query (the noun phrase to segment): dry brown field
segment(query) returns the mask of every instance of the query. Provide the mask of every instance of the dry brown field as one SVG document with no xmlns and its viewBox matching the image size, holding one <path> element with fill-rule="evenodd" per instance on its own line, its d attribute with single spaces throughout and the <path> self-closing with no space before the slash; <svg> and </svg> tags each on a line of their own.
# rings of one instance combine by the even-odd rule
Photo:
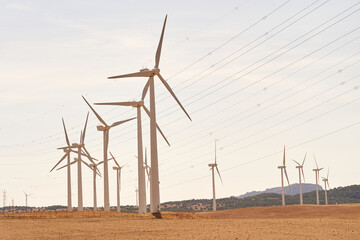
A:
<svg viewBox="0 0 360 240">
<path fill-rule="evenodd" d="M 31 239 L 121 239 L 360 239 L 360 204 L 350 204 L 348 205 L 320 206 L 307 205 L 303 206 L 269 207 L 259 207 L 212 212 L 192 213 L 162 213 L 162 219 L 156 219 L 150 214 L 144 215 L 109 212 L 58 212 L 34 213 L 0 214 L 0 239 L 26 240 Z"/>
</svg>

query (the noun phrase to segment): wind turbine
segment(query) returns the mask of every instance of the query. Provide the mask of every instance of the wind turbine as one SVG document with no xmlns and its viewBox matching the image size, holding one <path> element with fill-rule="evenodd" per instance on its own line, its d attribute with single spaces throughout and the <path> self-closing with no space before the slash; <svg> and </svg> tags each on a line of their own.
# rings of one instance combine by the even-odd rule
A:
<svg viewBox="0 0 360 240">
<path fill-rule="evenodd" d="M 24 192 L 26 199 L 26 207 L 28 207 L 28 197 L 32 195 L 33 194 L 28 194 Z"/>
<path fill-rule="evenodd" d="M 327 185 L 328 186 L 330 190 L 330 188 L 328 180 L 329 172 L 329 168 L 328 171 L 327 176 L 326 178 L 322 177 L 323 182 L 324 180 L 325 190 L 325 204 L 328 205 L 327 189 Z"/>
<path fill-rule="evenodd" d="M 303 168 L 304 163 L 306 158 L 306 154 L 305 153 L 304 159 L 302 163 L 303 164 L 298 163 L 297 161 L 293 160 L 298 166 L 295 167 L 298 168 L 299 172 L 299 181 L 300 197 L 300 205 L 303 205 L 302 187 L 301 177 L 301 173 L 302 175 L 305 183 L 305 178 Z"/>
<path fill-rule="evenodd" d="M 116 165 L 116 166 L 112 168 L 115 170 L 116 170 L 117 186 L 117 212 L 120 212 L 120 198 L 121 182 L 121 170 L 126 164 L 122 166 L 119 165 L 115 158 L 111 153 L 110 151 L 110 153 Z"/>
<path fill-rule="evenodd" d="M 146 214 L 146 197 L 145 174 L 145 170 L 143 164 L 143 147 L 142 134 L 141 111 L 142 107 L 150 118 L 150 112 L 144 104 L 144 100 L 146 92 L 144 92 L 141 101 L 123 102 L 101 103 L 95 103 L 95 105 L 129 106 L 137 108 L 137 132 L 138 154 L 138 178 L 139 200 L 139 210 L 138 210 L 140 214 Z M 169 146 L 170 145 L 165 136 L 158 125 L 156 123 L 156 127 L 162 136 Z"/>
<path fill-rule="evenodd" d="M 316 197 L 317 205 L 319 205 L 319 197 L 318 188 L 319 174 L 320 170 L 324 169 L 322 168 L 319 169 L 316 159 L 315 155 L 314 154 L 314 158 L 316 165 L 316 169 L 313 169 L 314 173 L 315 171 L 316 183 Z"/>
<path fill-rule="evenodd" d="M 74 143 L 70 146 L 59 148 L 57 149 L 60 149 L 77 148 L 77 152 L 78 156 L 76 162 L 78 163 L 77 167 L 78 173 L 78 211 L 83 211 L 83 201 L 82 182 L 82 176 L 81 163 L 83 162 L 81 156 L 85 156 L 89 159 L 91 163 L 95 164 L 92 157 L 91 156 L 85 147 L 85 143 L 84 143 L 89 113 L 87 113 L 87 115 L 83 131 L 81 131 L 80 138 L 80 143 Z M 83 150 L 85 151 L 83 153 L 82 149 Z"/>
<path fill-rule="evenodd" d="M 109 131 L 111 128 L 119 125 L 134 119 L 136 118 L 132 118 L 125 120 L 116 122 L 110 125 L 107 124 L 94 109 L 82 95 L 82 97 L 87 104 L 98 119 L 103 125 L 101 125 L 97 126 L 97 130 L 103 132 L 103 140 L 104 168 L 104 211 L 110 211 L 109 192 L 109 186 L 108 165 L 108 159 L 107 155 L 109 143 Z"/>
<path fill-rule="evenodd" d="M 284 145 L 283 156 L 283 165 L 277 167 L 280 169 L 281 169 L 281 176 L 282 192 L 282 206 L 285 206 L 285 200 L 284 185 L 283 174 L 285 173 L 286 178 L 289 186 L 290 186 L 289 180 L 288 177 L 286 170 L 285 159 L 285 147 Z"/>
<path fill-rule="evenodd" d="M 214 168 L 216 168 L 218 174 L 221 181 L 222 182 L 223 182 L 219 171 L 217 166 L 216 149 L 216 139 L 215 141 L 215 163 L 208 164 L 208 167 L 209 165 L 211 172 L 212 170 L 212 179 L 213 195 L 213 211 L 216 211 L 216 205 L 215 188 L 215 177 Z"/>
<path fill-rule="evenodd" d="M 147 77 L 149 78 L 144 88 L 143 93 L 143 99 L 146 94 L 148 87 L 150 90 L 150 134 L 151 156 L 151 165 L 152 169 L 150 191 L 150 197 L 151 213 L 160 213 L 160 201 L 159 182 L 158 159 L 157 145 L 156 124 L 156 117 L 155 96 L 154 77 L 157 76 L 183 110 L 190 120 L 192 120 L 168 84 L 160 74 L 159 64 L 163 40 L 167 17 L 166 15 L 162 30 L 160 39 L 156 53 L 155 60 L 155 64 L 154 69 L 150 70 L 146 68 L 139 71 L 139 72 L 116 76 L 108 77 L 108 79 L 122 78 L 135 77 Z"/>
<path fill-rule="evenodd" d="M 58 162 L 50 171 L 50 172 L 54 170 L 58 164 L 60 164 L 66 157 L 67 159 L 67 188 L 68 206 L 68 211 L 72 211 L 71 189 L 71 177 L 70 158 L 70 153 L 73 152 L 77 153 L 71 149 L 70 142 L 67 133 L 63 117 L 62 120 L 62 121 L 65 134 L 65 137 L 67 145 L 68 148 L 64 148 L 63 150 L 65 153 L 65 154 Z"/>
</svg>

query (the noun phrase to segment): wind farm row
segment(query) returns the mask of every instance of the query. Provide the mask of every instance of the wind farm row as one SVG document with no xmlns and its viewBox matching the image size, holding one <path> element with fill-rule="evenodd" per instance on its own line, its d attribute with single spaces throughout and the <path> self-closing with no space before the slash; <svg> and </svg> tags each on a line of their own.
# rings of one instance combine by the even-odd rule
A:
<svg viewBox="0 0 360 240">
<path fill-rule="evenodd" d="M 132 114 L 133 116 L 127 116 L 122 118 L 122 116 L 118 116 L 115 118 L 110 118 L 110 121 L 105 114 L 96 114 L 94 112 L 96 110 L 96 113 L 101 113 L 102 107 L 100 105 L 114 106 L 119 105 L 119 106 L 126 106 L 134 108 L 137 110 L 140 108 L 141 113 L 143 113 L 146 116 L 151 111 L 150 106 L 147 106 L 147 102 L 145 107 L 145 99 L 142 99 L 142 94 L 135 100 L 141 100 L 136 102 L 112 102 L 112 103 L 102 103 L 100 101 L 104 101 L 101 96 L 96 97 L 89 95 L 83 91 L 79 96 L 82 94 L 84 95 L 84 102 L 79 101 L 82 105 L 84 102 L 87 103 L 83 105 L 86 106 L 87 109 L 90 105 L 91 109 L 90 109 L 91 112 L 89 117 L 90 117 L 90 124 L 88 124 L 88 120 L 86 120 L 86 124 L 87 127 L 86 140 L 83 141 L 81 140 L 83 138 L 85 139 L 85 133 L 86 131 L 83 125 L 81 126 L 82 132 L 84 133 L 80 133 L 80 130 L 76 130 L 76 134 L 78 134 L 78 131 L 80 136 L 80 141 L 77 143 L 78 145 L 84 144 L 84 147 L 86 142 L 86 150 L 88 150 L 89 154 L 86 153 L 84 149 L 81 150 L 83 152 L 81 153 L 81 161 L 84 161 L 85 163 L 82 162 L 82 166 L 84 168 L 84 164 L 87 163 L 92 168 L 91 171 L 93 176 L 95 171 L 98 174 L 92 177 L 93 180 L 96 183 L 96 180 L 101 176 L 101 181 L 104 180 L 104 186 L 100 187 L 100 191 L 104 190 L 104 195 L 105 195 L 105 192 L 112 190 L 115 191 L 115 187 L 112 186 L 116 182 L 111 179 L 109 184 L 109 179 L 107 184 L 105 183 L 105 175 L 111 174 L 111 170 L 109 174 L 109 170 L 107 171 L 107 174 L 105 170 L 105 160 L 107 158 L 108 169 L 113 160 L 112 158 L 103 156 L 101 158 L 98 157 L 100 155 L 101 150 L 101 155 L 105 154 L 104 148 L 107 148 L 106 155 L 110 155 L 109 149 L 112 153 L 116 153 L 114 155 L 116 157 L 116 160 L 120 159 L 120 161 L 117 161 L 118 163 L 123 163 L 123 159 L 122 159 L 123 154 L 131 155 L 131 158 L 135 154 L 135 151 L 133 150 L 126 152 L 122 150 L 117 153 L 117 150 L 115 150 L 121 143 L 125 142 L 128 138 L 125 138 L 125 134 L 124 137 L 122 135 L 115 135 L 113 133 L 117 134 L 120 132 L 120 128 L 126 127 L 126 130 L 130 129 L 129 125 L 133 125 L 134 128 L 136 122 L 129 119 L 136 120 L 132 118 L 136 116 L 139 122 L 139 117 L 137 113 L 136 115 Z M 261 121 L 250 121 L 250 124 L 246 125 L 246 121 L 245 124 L 239 124 L 237 126 L 234 126 L 237 121 L 247 119 L 256 114 L 255 113 L 261 112 L 263 109 L 267 109 L 267 105 L 264 104 L 266 101 L 261 101 L 261 103 L 257 104 L 259 105 L 261 104 L 265 106 L 265 108 L 262 106 L 257 107 L 254 105 L 254 110 L 259 109 L 260 111 L 255 111 L 255 113 L 251 113 L 252 111 L 251 108 L 248 109 L 244 108 L 244 111 L 241 112 L 238 111 L 238 109 L 242 109 L 239 106 L 238 109 L 232 113 L 234 113 L 234 118 L 226 116 L 224 117 L 224 121 L 222 123 L 224 124 L 214 123 L 214 125 L 217 124 L 216 127 L 213 127 L 211 130 L 205 130 L 203 128 L 195 129 L 193 135 L 194 137 L 191 138 L 191 142 L 187 141 L 187 137 L 184 133 L 183 139 L 180 139 L 184 143 L 182 146 L 186 144 L 190 145 L 191 147 L 186 149 L 194 149 L 195 152 L 196 147 L 204 145 L 205 142 L 201 141 L 201 138 L 204 139 L 204 132 L 209 133 L 209 131 L 216 131 L 218 133 L 217 129 L 227 129 L 228 131 L 224 131 L 224 133 L 219 134 L 219 138 L 225 139 L 225 137 L 229 139 L 226 145 L 223 146 L 226 148 L 226 151 L 222 151 L 226 153 L 226 156 L 228 156 L 228 159 L 230 154 L 234 154 L 235 150 L 241 151 L 243 149 L 253 145 L 253 148 L 256 146 L 257 141 L 252 142 L 252 140 L 246 140 L 247 138 L 258 135 L 261 136 L 260 132 L 269 130 L 265 128 L 263 130 L 257 131 L 254 134 L 247 135 L 246 132 L 244 131 L 245 134 L 239 133 L 242 132 L 240 130 L 246 130 L 246 129 L 255 126 L 256 124 L 261 125 L 258 123 L 265 122 L 261 120 Z M 186 170 L 192 167 L 195 164 L 196 168 L 200 166 L 200 164 L 205 164 L 202 162 L 200 163 L 200 160 L 205 161 L 205 156 L 199 156 L 195 154 L 190 159 L 188 156 L 183 157 L 185 154 L 179 152 L 179 156 L 175 156 L 176 160 L 175 160 L 174 156 L 171 156 L 170 154 L 168 156 L 171 156 L 171 161 L 167 161 L 167 159 L 161 156 L 161 165 L 164 164 L 166 166 L 165 171 L 162 171 L 162 176 L 165 173 L 165 176 L 168 176 L 178 171 L 179 170 L 178 175 L 181 175 L 180 171 L 184 173 Z M 109 140 L 110 127 L 107 133 L 105 133 L 106 131 L 98 128 L 99 132 L 102 132 L 104 140 L 101 144 L 97 144 L 96 147 L 94 145 L 90 145 L 89 140 L 93 142 L 92 139 L 89 138 L 89 125 L 92 123 L 91 121 L 100 121 L 103 127 L 106 128 L 105 126 L 96 115 L 101 116 L 100 118 L 107 121 L 105 122 L 108 126 L 111 127 L 111 129 L 116 126 L 112 126 L 109 122 L 116 122 L 122 119 L 129 120 L 129 123 L 120 124 L 122 125 L 113 130 L 111 130 L 112 133 L 111 136 L 116 136 L 117 141 L 113 141 L 112 137 L 111 140 Z M 169 134 L 167 127 L 169 123 L 166 118 L 168 118 L 167 114 L 163 114 L 162 118 L 164 122 L 159 122 L 159 123 L 166 134 L 167 133 L 166 137 L 169 139 L 173 147 L 172 149 L 177 148 L 181 146 L 177 144 L 180 143 L 179 139 L 174 140 L 172 138 L 174 136 Z M 248 155 L 246 158 L 242 158 L 241 161 L 238 162 L 233 161 L 233 165 L 239 168 L 242 162 L 251 162 L 253 160 L 256 161 L 257 158 L 261 158 L 262 156 L 257 156 L 254 154 L 254 157 Z M 173 182 L 168 186 L 169 183 L 165 178 L 162 178 L 161 187 L 171 187 L 171 184 L 176 184 L 179 182 L 180 185 L 182 182 L 189 181 L 189 179 L 178 178 L 176 181 L 172 179 Z M 143 174 L 141 176 L 137 176 L 137 179 L 135 181 L 126 181 L 126 184 L 133 187 L 134 183 L 136 181 L 137 188 L 139 189 L 139 182 L 144 182 L 141 179 L 146 177 L 146 174 Z M 295 115 L 283 121 L 271 126 L 272 127 L 281 127 L 286 126 L 286 124 L 282 124 L 287 120 L 290 119 L 301 119 L 299 115 Z M 66 168 L 68 164 L 72 163 L 71 168 L 73 171 L 77 164 L 80 162 L 79 156 L 76 156 L 76 159 L 72 159 L 70 162 L 67 162 L 67 165 L 62 167 Z M 279 143 L 277 141 L 278 146 L 282 146 L 282 144 L 286 143 L 287 146 L 289 146 L 288 149 L 293 149 L 294 144 L 290 143 L 291 141 L 287 141 L 284 139 Z M 249 98 L 240 98 L 235 100 L 234 104 L 242 103 L 244 101 L 250 98 L 252 95 L 249 96 Z M 135 168 L 135 161 L 127 165 L 130 171 L 133 172 Z M 167 148 L 167 146 L 157 149 L 157 152 L 166 153 L 171 152 L 171 148 L 163 152 L 162 150 Z M 223 107 L 219 108 L 219 112 L 225 112 L 226 109 L 230 109 L 232 106 L 228 106 L 226 104 Z M 135 131 L 133 130 L 130 133 L 125 133 L 128 134 L 131 134 L 133 137 L 136 136 L 135 141 L 137 140 L 139 145 L 139 134 L 134 135 Z M 279 116 L 284 113 L 285 111 L 280 111 L 270 116 L 271 119 L 272 117 Z M 229 169 L 231 165 L 224 164 L 227 166 L 222 167 L 220 166 L 221 170 L 230 171 Z M 72 125 L 67 125 L 72 122 L 73 123 L 78 121 L 69 121 L 70 118 L 65 116 L 67 127 Z M 78 148 L 75 147 L 72 148 L 75 151 L 71 153 L 72 158 L 75 154 L 78 155 Z M 139 73 L 147 72 L 147 71 L 152 71 L 147 68 L 142 68 Z M 322 114 L 316 114 L 314 117 L 312 116 L 312 119 L 320 118 L 321 116 L 325 116 Z M 67 128 L 68 132 L 74 135 L 75 131 L 73 131 L 74 128 Z M 197 109 L 195 111 L 189 111 L 191 115 L 195 119 L 195 114 L 197 113 Z M 203 94 L 199 94 L 199 96 L 194 96 L 192 100 L 196 101 Z M 129 100 L 129 99 L 134 100 L 134 99 L 126 97 L 126 99 L 117 99 L 113 97 L 114 101 L 116 100 Z M 187 110 L 189 101 L 182 101 L 185 107 L 187 107 Z M 292 107 L 295 108 L 301 105 L 300 104 L 296 104 L 288 108 L 291 110 Z M 211 94 L 211 89 L 204 91 L 204 94 Z M 310 100 L 315 100 L 315 97 L 305 99 L 309 104 Z M 335 83 L 334 87 L 330 87 L 327 92 L 328 94 L 332 89 L 335 89 L 335 85 L 337 87 Z M 200 122 L 198 118 L 196 120 L 193 125 L 198 125 Z M 113 162 L 117 168 L 122 167 L 124 164 L 116 165 L 115 161 Z M 119 84 L 120 88 L 122 84 L 120 81 L 115 81 L 113 83 Z M 216 165 L 213 169 L 215 173 L 219 171 Z M 341 66 L 341 69 L 338 71 L 347 69 L 347 66 Z M 209 102 L 209 105 L 212 104 L 211 101 L 219 100 L 218 97 L 215 98 Z M 325 106 L 325 103 L 332 100 L 330 98 L 324 101 L 323 105 Z M 158 98 L 158 95 L 156 99 L 156 104 L 159 100 L 165 100 L 165 99 Z M 147 129 L 141 129 L 141 133 L 143 132 L 147 133 Z M 113 113 L 121 111 L 113 108 Z M 105 196 L 104 196 L 104 207 L 107 203 Z M 58 175 L 56 184 L 60 185 Z M 134 95 L 139 95 L 137 93 L 141 93 L 141 91 L 134 92 Z M 274 103 L 275 105 L 272 104 L 269 107 L 276 106 L 276 103 L 279 103 L 280 101 Z M 320 81 L 325 81 L 326 79 L 330 79 L 326 77 L 326 78 L 320 79 Z M 181 132 L 182 130 L 181 128 L 177 128 L 177 132 Z M 66 162 L 67 156 L 63 159 L 62 163 Z M 71 143 L 66 145 L 67 147 L 72 146 L 72 140 Z M 159 133 L 161 133 L 166 140 L 164 134 L 158 129 Z M 50 178 L 55 179 L 54 175 L 50 175 Z M 244 77 L 247 71 L 245 67 L 244 71 Z M 314 77 L 309 79 L 318 79 L 314 74 Z M 230 149 L 227 144 L 231 144 L 232 149 Z M 143 104 L 144 107 L 138 107 L 138 105 Z M 175 85 L 175 89 L 177 94 L 178 89 L 176 88 L 177 86 Z M 92 115 L 94 113 L 95 118 L 91 119 Z M 69 135 L 70 137 L 75 139 L 75 136 Z M 159 115 L 154 116 L 159 120 Z M 142 160 L 141 165 L 144 165 L 144 160 Z M 136 164 L 138 169 L 140 165 L 139 163 Z M 149 76 L 141 76 L 145 78 L 149 78 Z M 65 115 L 59 116 L 57 117 L 59 120 L 61 117 Z M 144 146 L 141 147 L 142 151 L 144 151 Z M 149 163 L 148 170 L 150 170 L 150 165 L 152 165 Z M 172 168 L 173 171 L 168 171 L 168 169 Z M 338 100 L 340 96 L 346 96 L 345 93 L 344 95 L 339 95 Z M 96 141 L 100 139 L 99 137 L 96 137 Z M 283 51 L 288 45 L 284 46 L 285 48 L 282 48 Z M 182 91 L 183 88 L 179 88 L 179 91 Z M 224 98 L 229 97 L 227 95 L 224 95 Z M 286 98 L 282 99 L 283 101 L 287 101 Z M 141 134 L 142 139 L 144 137 L 144 134 Z M 333 112 L 339 108 L 334 108 Z M 234 131 L 229 130 L 234 127 Z M 302 122 L 305 124 L 307 121 L 306 120 Z M 294 129 L 290 126 L 289 130 Z M 140 156 L 139 152 L 135 155 Z M 265 96 L 266 90 L 263 90 Z M 294 125 L 295 128 L 300 125 Z M 92 133 L 90 132 L 90 137 L 92 137 Z M 93 162 L 90 161 L 89 157 L 92 159 Z M 197 176 L 193 175 L 195 180 Z M 154 76 L 156 78 L 157 75 L 155 73 Z M 228 80 L 224 80 L 224 82 L 228 82 Z M 234 138 L 230 140 L 231 137 L 234 136 Z M 237 144 L 241 142 L 245 144 Z M 153 152 L 151 148 L 149 152 Z M 187 86 L 184 89 L 189 89 Z M 134 178 L 134 175 L 131 175 L 132 178 Z M 225 176 L 225 181 L 228 175 Z M 91 199 L 87 196 L 86 199 Z M 181 97 L 181 99 L 188 99 Z M 106 99 L 108 101 L 113 99 Z M 94 151 L 96 159 L 94 158 Z M 230 134 L 227 135 L 227 132 L 229 132 Z M 141 160 L 139 159 L 137 161 L 140 162 Z M 171 76 L 168 73 L 167 76 Z M 186 80 L 186 84 L 189 80 Z M 329 110 L 329 114 L 332 110 Z M 246 113 L 250 113 L 248 116 Z M 200 117 L 206 117 L 206 115 Z M 213 126 L 209 126 L 209 129 Z M 204 132 L 200 132 L 201 129 Z M 144 159 L 144 156 L 142 156 L 142 159 Z M 72 187 L 74 189 L 74 183 Z M 26 192 L 30 192 L 27 189 Z M 87 195 L 90 191 L 87 191 Z M 148 95 L 145 96 L 147 99 Z M 180 119 L 179 122 L 183 121 Z M 131 79 L 131 81 L 136 81 Z M 320 107 L 322 103 L 319 104 Z M 144 119 L 140 120 L 142 122 Z M 91 126 L 92 131 L 93 126 Z M 144 166 L 146 172 L 146 167 Z M 72 178 L 74 178 L 74 173 Z M 141 195 L 139 190 L 139 195 Z M 143 204 L 138 204 L 143 206 Z M 281 82 L 281 79 L 278 81 Z M 194 84 L 192 81 L 191 84 Z M 104 98 L 107 97 L 104 95 Z M 167 103 L 164 103 L 165 106 Z M 266 117 L 270 118 L 267 115 Z M 145 143 L 146 146 L 148 143 Z M 235 149 L 236 146 L 238 149 Z M 100 159 L 98 162 L 97 159 Z M 192 160 L 194 163 L 191 163 Z M 84 173 L 81 174 L 84 176 Z M 131 199 L 134 198 L 131 196 Z M 324 47 L 328 45 L 324 45 Z M 342 63 L 338 63 L 342 65 Z M 353 92 L 349 90 L 349 92 Z M 145 119 L 145 121 L 149 119 Z M 61 146 L 57 144 L 57 146 Z M 274 149 L 274 145 L 272 149 Z M 183 148 L 185 152 L 185 148 Z M 126 159 L 130 159 L 128 157 Z M 178 169 L 178 165 L 180 169 Z M 96 188 L 95 183 L 94 186 Z M 115 202 L 115 200 L 111 200 Z M 266 38 L 267 36 L 263 37 Z M 148 111 L 144 110 L 147 109 Z M 162 73 L 165 76 L 165 74 Z M 126 75 L 129 76 L 129 74 Z M 168 80 L 169 78 L 166 78 Z M 244 86 L 247 87 L 247 85 Z M 237 90 L 234 88 L 234 90 Z M 95 103 L 94 106 L 93 103 Z M 149 109 L 146 108 L 149 107 Z M 158 108 L 161 109 L 161 107 Z M 313 108 L 315 110 L 316 108 Z M 306 112 L 307 109 L 304 112 Z M 63 123 L 65 125 L 65 122 Z M 84 137 L 81 136 L 84 135 Z M 262 139 L 260 139 L 260 142 Z M 63 153 L 66 154 L 66 152 Z M 206 158 L 209 159 L 209 157 Z M 127 161 L 124 159 L 124 161 Z M 99 164 L 99 162 L 102 162 Z M 215 162 L 215 164 L 218 164 Z M 114 172 L 117 172 L 114 170 Z M 220 173 L 223 174 L 223 172 Z M 86 173 L 86 175 L 89 173 Z M 75 178 L 80 176 L 77 176 Z M 107 190 L 109 188 L 110 190 Z M 54 196 L 52 198 L 55 198 Z"/>
<path fill-rule="evenodd" d="M 124 165 L 120 166 L 113 155 L 110 153 L 113 158 L 108 159 L 109 143 L 109 133 L 111 128 L 118 126 L 132 120 L 137 119 L 138 171 L 138 185 L 139 207 L 139 213 L 143 214 L 147 213 L 145 175 L 145 168 L 150 178 L 150 209 L 151 213 L 160 213 L 160 202 L 159 179 L 158 165 L 157 134 L 158 130 L 169 146 L 170 145 L 165 136 L 156 122 L 155 91 L 154 78 L 158 77 L 168 91 L 179 105 L 189 119 L 192 120 L 165 79 L 161 76 L 159 66 L 162 46 L 167 17 L 166 15 L 164 22 L 159 43 L 157 49 L 155 59 L 155 65 L 153 69 L 142 69 L 138 72 L 122 75 L 108 77 L 108 79 L 139 77 L 146 77 L 148 80 L 143 90 L 141 100 L 136 102 L 123 102 L 95 103 L 95 105 L 105 105 L 128 106 L 137 108 L 137 116 L 129 119 L 115 122 L 109 126 L 82 95 L 82 97 L 91 110 L 102 125 L 97 126 L 97 130 L 103 132 L 103 161 L 96 163 L 97 159 L 93 158 L 85 146 L 85 137 L 89 113 L 87 115 L 84 127 L 80 135 L 80 143 L 70 143 L 64 121 L 63 124 L 67 146 L 58 148 L 64 150 L 65 154 L 51 170 L 53 170 L 67 157 L 67 164 L 59 169 L 67 167 L 68 195 L 68 210 L 72 211 L 71 194 L 71 165 L 77 163 L 78 189 L 78 211 L 83 211 L 82 171 L 81 167 L 83 163 L 93 171 L 94 195 L 94 209 L 97 209 L 96 190 L 96 175 L 101 176 L 98 166 L 103 163 L 104 197 L 104 211 L 110 211 L 109 192 L 109 168 L 108 164 L 109 160 L 114 160 L 116 166 L 112 169 L 116 170 L 117 188 L 117 211 L 120 211 L 120 190 L 121 170 Z M 141 110 L 143 109 L 150 119 L 150 136 L 151 158 L 151 166 L 149 167 L 143 157 L 142 129 L 141 118 Z M 150 91 L 150 110 L 143 104 L 148 91 Z M 71 162 L 70 157 L 70 153 L 78 154 L 76 159 Z M 85 162 L 82 157 L 87 158 L 90 163 Z"/>
</svg>

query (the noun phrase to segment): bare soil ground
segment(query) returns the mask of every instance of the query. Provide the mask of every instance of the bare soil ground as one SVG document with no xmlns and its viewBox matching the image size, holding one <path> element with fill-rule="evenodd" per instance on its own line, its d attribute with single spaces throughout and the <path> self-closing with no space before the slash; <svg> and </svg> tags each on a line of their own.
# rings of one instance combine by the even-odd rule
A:
<svg viewBox="0 0 360 240">
<path fill-rule="evenodd" d="M 60 212 L 34 213 L 0 214 L 0 239 L 7 239 L 89 239 L 360 239 L 360 203 L 350 205 L 322 206 L 312 206 L 260 207 L 200 213 L 162 213 L 162 219 L 156 219 L 150 214 L 144 215 L 109 212 Z"/>
</svg>

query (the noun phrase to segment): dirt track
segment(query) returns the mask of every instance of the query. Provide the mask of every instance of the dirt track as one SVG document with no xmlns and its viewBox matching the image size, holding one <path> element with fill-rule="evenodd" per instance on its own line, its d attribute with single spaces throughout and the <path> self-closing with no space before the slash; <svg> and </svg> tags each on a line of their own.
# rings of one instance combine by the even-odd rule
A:
<svg viewBox="0 0 360 240">
<path fill-rule="evenodd" d="M 360 205 L 327 206 L 312 206 L 268 207 L 239 209 L 195 214 L 189 213 L 163 213 L 163 219 L 155 219 L 150 215 L 140 216 L 136 214 L 94 212 L 72 213 L 16 214 L 0 215 L 0 227 L 1 235 L 5 239 L 125 239 L 360 239 Z"/>
</svg>

